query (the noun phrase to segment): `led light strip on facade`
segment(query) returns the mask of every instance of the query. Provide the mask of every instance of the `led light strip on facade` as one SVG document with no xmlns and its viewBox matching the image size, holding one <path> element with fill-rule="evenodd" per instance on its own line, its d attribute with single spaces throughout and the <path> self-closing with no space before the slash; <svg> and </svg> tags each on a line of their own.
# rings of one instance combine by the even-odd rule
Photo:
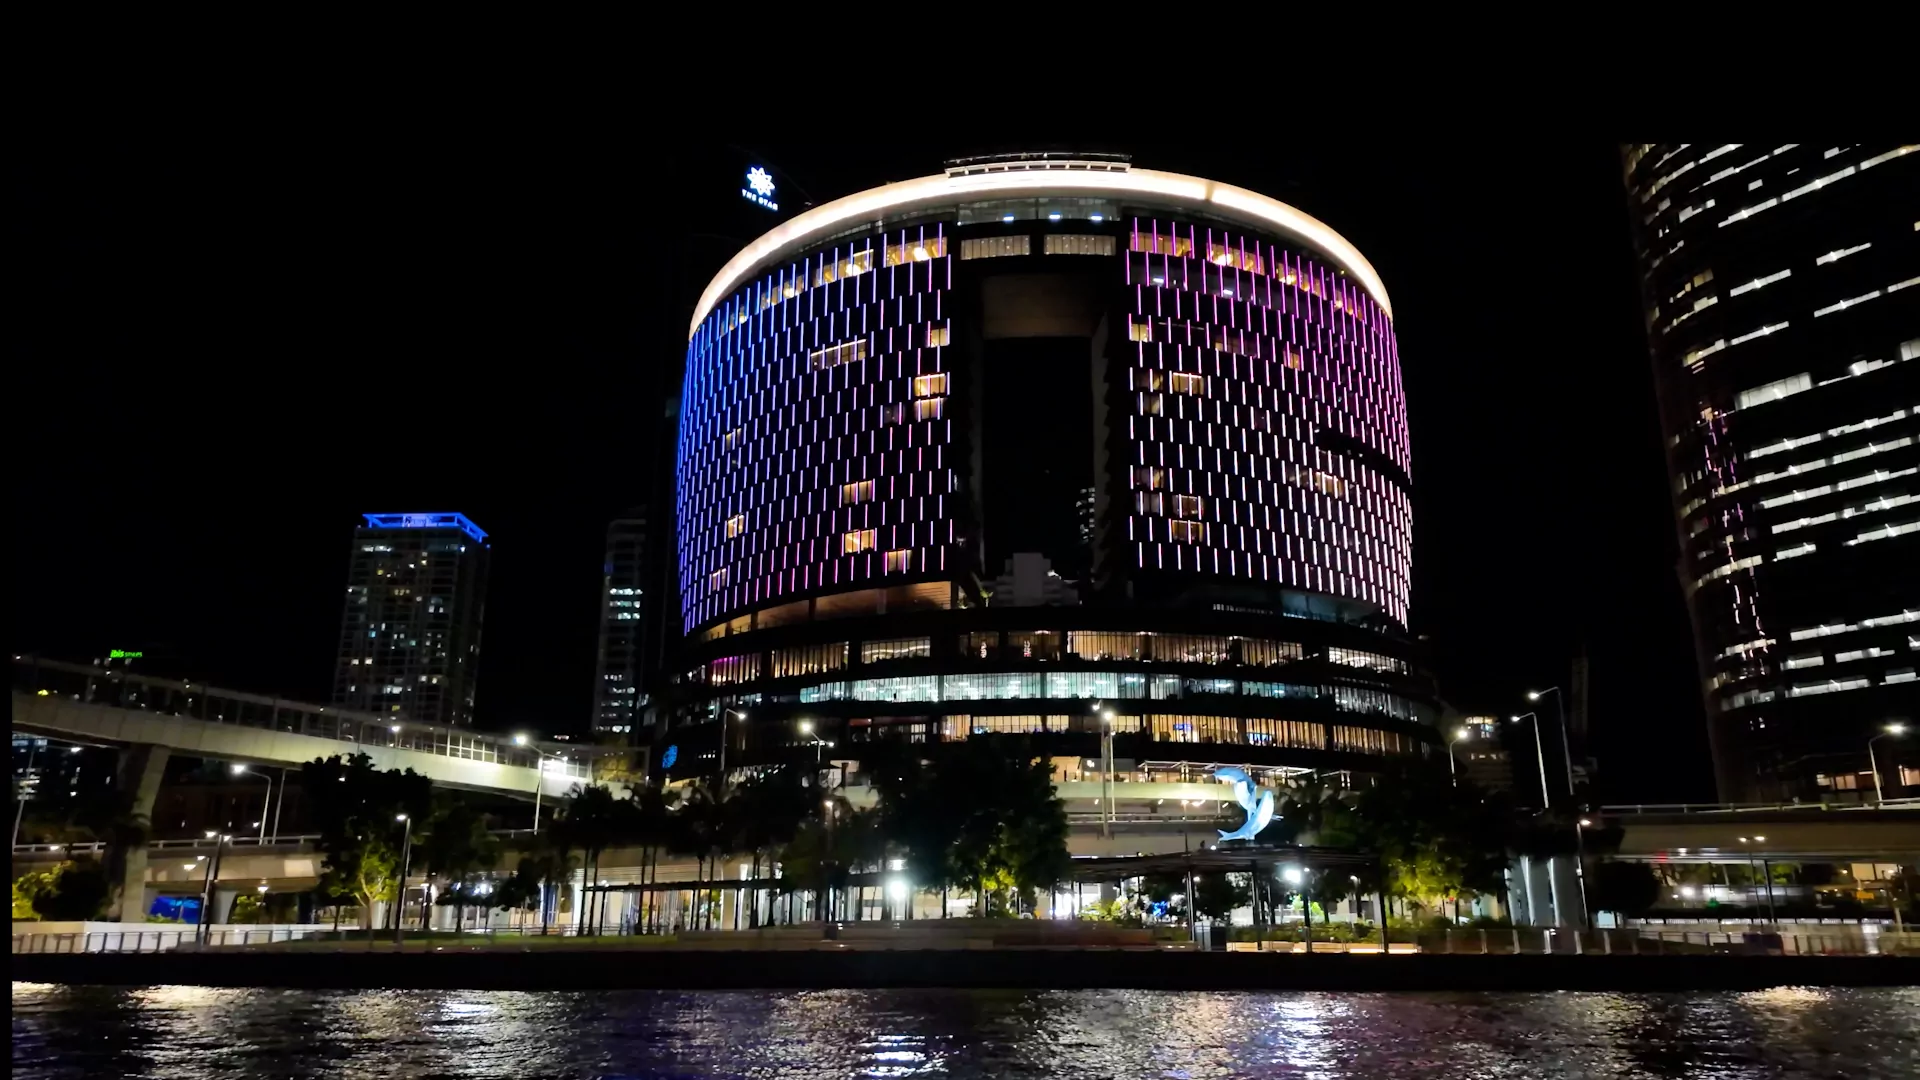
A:
<svg viewBox="0 0 1920 1080">
<path fill-rule="evenodd" d="M 1034 169 L 987 173 L 946 174 L 924 177 L 858 192 L 800 214 L 761 236 L 727 263 L 704 290 L 689 326 L 689 339 L 722 300 L 758 271 L 788 253 L 806 249 L 864 222 L 873 223 L 908 212 L 989 198 L 1103 195 L 1164 201 L 1242 220 L 1256 228 L 1277 230 L 1314 248 L 1355 279 L 1391 318 L 1392 307 L 1379 276 L 1353 245 L 1327 225 L 1289 205 L 1242 188 L 1192 176 L 1148 170 L 1098 171 Z"/>
</svg>

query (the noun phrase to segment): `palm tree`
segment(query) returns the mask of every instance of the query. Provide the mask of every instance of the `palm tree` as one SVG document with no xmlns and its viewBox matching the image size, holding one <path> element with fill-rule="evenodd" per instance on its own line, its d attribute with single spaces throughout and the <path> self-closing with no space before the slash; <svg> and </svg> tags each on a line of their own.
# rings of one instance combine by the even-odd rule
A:
<svg viewBox="0 0 1920 1080">
<path fill-rule="evenodd" d="M 632 804 L 615 798 L 609 788 L 598 784 L 575 789 L 552 829 L 555 841 L 563 852 L 578 850 L 582 853 L 583 891 L 582 933 L 590 933 L 597 928 L 598 911 L 602 897 L 596 886 L 600 855 L 628 830 L 627 810 Z"/>
</svg>

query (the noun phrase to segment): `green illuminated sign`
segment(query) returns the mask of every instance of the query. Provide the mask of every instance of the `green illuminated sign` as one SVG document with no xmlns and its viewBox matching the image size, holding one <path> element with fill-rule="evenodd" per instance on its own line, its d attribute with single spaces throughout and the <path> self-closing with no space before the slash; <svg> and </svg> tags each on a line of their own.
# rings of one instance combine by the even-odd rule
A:
<svg viewBox="0 0 1920 1080">
<path fill-rule="evenodd" d="M 144 654 L 140 651 L 133 651 L 118 649 L 111 649 L 109 653 L 109 659 L 128 659 L 141 658 Z"/>
</svg>

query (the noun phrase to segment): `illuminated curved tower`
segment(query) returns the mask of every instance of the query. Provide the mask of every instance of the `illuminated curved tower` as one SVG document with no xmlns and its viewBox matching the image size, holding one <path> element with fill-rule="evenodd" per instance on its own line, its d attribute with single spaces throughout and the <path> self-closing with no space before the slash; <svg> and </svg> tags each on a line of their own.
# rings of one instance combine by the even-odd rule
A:
<svg viewBox="0 0 1920 1080">
<path fill-rule="evenodd" d="M 1920 385 L 1912 365 L 1920 350 L 1920 147 L 1890 143 L 1636 145 L 1626 149 L 1625 165 L 1682 551 L 1680 574 L 1692 618 L 1721 797 L 1732 801 L 1871 800 L 1876 763 L 1886 797 L 1920 792 L 1920 758 L 1900 738 L 1868 742 L 1918 718 L 1920 642 Z"/>
<path fill-rule="evenodd" d="M 1095 156 L 1024 155 L 953 162 L 944 173 L 863 191 L 796 215 L 741 251 L 709 284 L 693 316 L 676 461 L 681 609 L 689 646 L 680 668 L 678 725 L 703 724 L 733 709 L 752 718 L 728 728 L 728 766 L 781 752 L 800 713 L 846 740 L 933 742 L 1004 730 L 1055 738 L 1064 756 L 1098 735 L 1097 699 L 1130 760 L 1369 770 L 1384 757 L 1432 753 L 1431 697 L 1406 635 L 1411 565 L 1410 445 L 1389 301 L 1379 277 L 1352 244 L 1307 214 L 1246 189 Z M 689 768 L 718 754 L 677 754 Z"/>
</svg>

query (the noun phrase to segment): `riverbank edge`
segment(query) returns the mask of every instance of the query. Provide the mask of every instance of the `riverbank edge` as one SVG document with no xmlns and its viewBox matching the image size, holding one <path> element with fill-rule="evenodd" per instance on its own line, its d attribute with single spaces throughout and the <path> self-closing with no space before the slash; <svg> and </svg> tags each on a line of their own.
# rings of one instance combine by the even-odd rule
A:
<svg viewBox="0 0 1920 1080">
<path fill-rule="evenodd" d="M 724 951 L 712 950 L 370 953 L 15 954 L 10 975 L 14 982 L 115 986 L 183 985 L 285 989 L 582 990 L 1069 989 L 1422 991 L 1740 991 L 1786 986 L 1889 987 L 1920 985 L 1920 957 L 1621 956 L 1271 955 L 1240 953 L 1049 951 Z"/>
</svg>

